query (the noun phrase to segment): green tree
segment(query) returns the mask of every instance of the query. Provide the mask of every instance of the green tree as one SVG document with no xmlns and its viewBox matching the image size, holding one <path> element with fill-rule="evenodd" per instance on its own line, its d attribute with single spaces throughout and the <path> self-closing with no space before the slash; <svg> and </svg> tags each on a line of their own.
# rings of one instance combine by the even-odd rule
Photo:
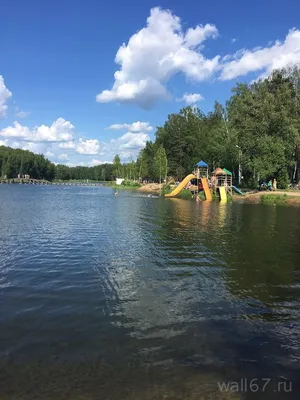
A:
<svg viewBox="0 0 300 400">
<path fill-rule="evenodd" d="M 119 177 L 122 172 L 122 166 L 120 158 L 118 154 L 116 154 L 113 160 L 114 170 L 114 174 L 116 178 Z"/>
<path fill-rule="evenodd" d="M 159 183 L 161 183 L 163 179 L 167 180 L 168 166 L 168 162 L 165 149 L 164 149 L 162 145 L 160 145 L 157 150 L 154 159 L 155 176 L 159 179 Z"/>
</svg>

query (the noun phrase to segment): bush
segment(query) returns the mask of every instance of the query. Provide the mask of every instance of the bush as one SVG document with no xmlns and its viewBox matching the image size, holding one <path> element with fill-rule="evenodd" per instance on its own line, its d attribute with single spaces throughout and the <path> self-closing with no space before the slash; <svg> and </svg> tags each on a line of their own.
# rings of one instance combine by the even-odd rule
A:
<svg viewBox="0 0 300 400">
<path fill-rule="evenodd" d="M 183 189 L 179 194 L 178 197 L 182 199 L 192 199 L 192 195 L 191 191 L 187 189 Z"/>
<path fill-rule="evenodd" d="M 205 201 L 206 199 L 204 191 L 200 191 L 202 192 L 199 192 L 199 194 L 196 194 L 196 196 L 199 195 L 200 200 Z"/>
<path fill-rule="evenodd" d="M 129 180 L 125 180 L 122 182 L 122 186 L 133 187 L 139 187 L 141 186 L 139 182 Z"/>
<path fill-rule="evenodd" d="M 172 189 L 170 184 L 164 184 L 162 187 L 161 194 L 164 195 L 172 192 Z"/>
</svg>

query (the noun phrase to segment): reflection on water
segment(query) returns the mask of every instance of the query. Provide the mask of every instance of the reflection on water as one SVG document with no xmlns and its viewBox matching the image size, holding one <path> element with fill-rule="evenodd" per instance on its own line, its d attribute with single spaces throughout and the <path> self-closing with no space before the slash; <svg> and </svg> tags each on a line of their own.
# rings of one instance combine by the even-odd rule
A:
<svg viewBox="0 0 300 400">
<path fill-rule="evenodd" d="M 297 398 L 300 378 L 299 323 L 300 274 L 299 253 L 300 228 L 299 223 L 300 210 L 296 208 L 184 201 L 177 199 L 148 198 L 122 191 L 117 198 L 109 188 L 10 187 L 2 185 L 0 189 L 2 204 L 0 211 L 0 307 L 0 370 L 4 377 L 0 399 L 121 399 L 145 398 L 153 399 L 270 398 L 287 398 L 287 393 L 273 392 L 277 381 L 284 378 L 293 382 L 293 391 L 288 398 Z M 242 378 L 271 378 L 271 383 L 265 393 L 221 393 L 218 388 L 218 381 L 238 380 Z"/>
</svg>

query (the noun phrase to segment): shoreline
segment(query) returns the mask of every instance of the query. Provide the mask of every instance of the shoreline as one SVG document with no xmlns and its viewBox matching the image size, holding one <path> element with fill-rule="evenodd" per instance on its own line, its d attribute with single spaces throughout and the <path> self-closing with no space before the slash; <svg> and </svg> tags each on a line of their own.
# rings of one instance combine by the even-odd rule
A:
<svg viewBox="0 0 300 400">
<path fill-rule="evenodd" d="M 300 205 L 300 191 L 292 191 L 279 190 L 271 192 L 264 191 L 260 192 L 255 192 L 247 193 L 243 196 L 234 195 L 232 198 L 234 201 L 247 204 L 264 204 L 295 205 Z"/>
<path fill-rule="evenodd" d="M 44 180 L 32 180 L 36 182 L 31 182 L 29 180 L 14 178 L 13 182 L 5 181 L 1 181 L 0 184 L 7 185 L 23 184 L 26 185 L 38 185 L 42 186 L 46 185 L 63 186 L 101 186 L 122 191 L 126 190 L 149 194 L 162 195 L 164 198 L 165 190 L 165 184 L 151 183 L 139 186 L 123 185 L 117 185 L 109 181 L 103 182 L 65 181 L 55 181 L 51 182 Z M 232 197 L 228 198 L 228 202 L 234 202 L 248 204 L 260 204 L 283 205 L 287 205 L 300 206 L 300 191 L 292 190 L 291 191 L 285 190 L 279 190 L 275 191 L 254 191 L 246 193 L 242 196 L 235 194 Z M 188 200 L 193 200 L 192 196 L 187 196 L 186 193 L 182 196 L 177 196 L 177 198 Z"/>
</svg>

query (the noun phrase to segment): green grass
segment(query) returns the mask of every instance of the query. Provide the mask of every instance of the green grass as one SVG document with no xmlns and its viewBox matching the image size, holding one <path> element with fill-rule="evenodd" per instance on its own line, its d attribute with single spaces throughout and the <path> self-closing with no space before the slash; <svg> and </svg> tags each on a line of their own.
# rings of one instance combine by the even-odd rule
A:
<svg viewBox="0 0 300 400">
<path fill-rule="evenodd" d="M 120 185 L 113 184 L 108 186 L 111 187 L 113 189 L 115 189 L 119 191 L 120 190 L 135 190 L 139 188 L 137 187 L 130 186 Z"/>
<path fill-rule="evenodd" d="M 261 203 L 266 204 L 285 204 L 288 197 L 286 194 L 282 195 L 278 194 L 265 194 L 261 196 Z"/>
<path fill-rule="evenodd" d="M 130 180 L 125 180 L 123 181 L 121 186 L 123 186 L 135 188 L 141 187 L 141 184 L 138 182 Z"/>
<path fill-rule="evenodd" d="M 108 183 L 108 184 L 111 188 L 119 190 L 134 190 L 140 187 L 141 187 L 141 183 L 140 185 L 138 182 L 126 180 L 127 181 L 123 181 L 121 185 L 117 185 L 114 180 Z"/>
</svg>

